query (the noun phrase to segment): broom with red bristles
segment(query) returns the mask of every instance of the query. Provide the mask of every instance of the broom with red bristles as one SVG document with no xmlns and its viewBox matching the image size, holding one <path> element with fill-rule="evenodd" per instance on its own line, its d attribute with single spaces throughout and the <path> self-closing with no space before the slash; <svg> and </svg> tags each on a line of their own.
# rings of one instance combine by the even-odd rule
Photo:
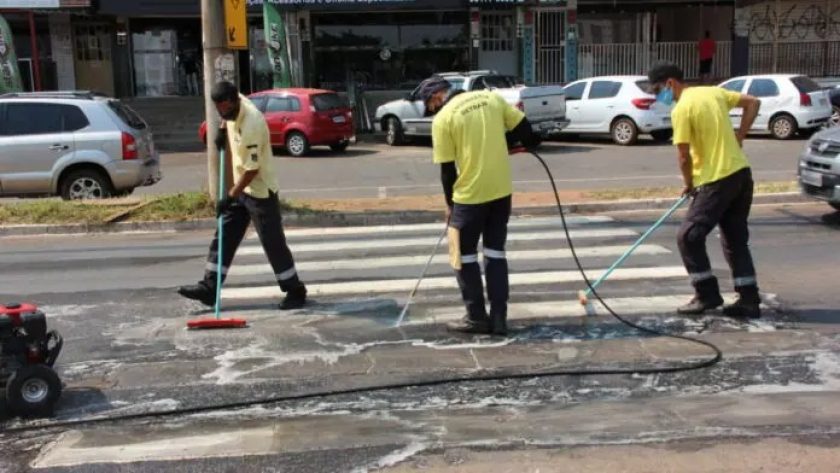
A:
<svg viewBox="0 0 840 473">
<path fill-rule="evenodd" d="M 187 324 L 188 329 L 213 329 L 236 328 L 242 328 L 247 326 L 247 321 L 240 318 L 221 318 L 221 288 L 222 284 L 223 238 L 223 215 L 217 216 L 217 260 L 215 306 L 214 310 L 215 314 L 214 318 L 207 317 L 189 320 Z M 225 181 L 225 170 L 226 166 L 224 148 L 219 153 L 219 202 L 226 196 Z"/>
</svg>

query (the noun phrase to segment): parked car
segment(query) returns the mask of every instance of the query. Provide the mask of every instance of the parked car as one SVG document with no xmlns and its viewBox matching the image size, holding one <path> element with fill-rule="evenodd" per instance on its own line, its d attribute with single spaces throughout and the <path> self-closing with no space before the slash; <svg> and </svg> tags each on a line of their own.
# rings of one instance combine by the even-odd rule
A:
<svg viewBox="0 0 840 473">
<path fill-rule="evenodd" d="M 161 179 L 158 153 L 155 148 L 151 131 L 144 120 L 130 108 L 118 100 L 89 92 L 41 92 L 37 93 L 13 93 L 0 96 L 0 196 L 17 196 L 59 195 L 64 199 L 91 199 L 130 194 L 136 187 L 152 185 Z"/>
<path fill-rule="evenodd" d="M 563 87 L 557 86 L 524 87 L 515 85 L 508 76 L 500 75 L 492 71 L 473 71 L 466 73 L 441 73 L 436 75 L 444 78 L 457 90 L 472 91 L 489 89 L 501 95 L 507 102 L 523 111 L 537 133 L 542 136 L 547 136 L 558 132 L 568 125 Z M 407 137 L 431 136 L 432 117 L 427 117 L 424 103 L 416 97 L 419 89 L 415 88 L 406 98 L 389 102 L 378 107 L 375 114 L 375 126 L 386 135 L 386 142 L 393 146 L 404 143 Z"/>
<path fill-rule="evenodd" d="M 568 119 L 571 123 L 561 132 L 569 134 L 609 134 L 616 144 L 625 146 L 635 144 L 640 134 L 649 134 L 657 141 L 665 142 L 671 139 L 672 129 L 669 107 L 656 102 L 656 97 L 647 92 L 650 84 L 645 76 L 606 76 L 590 78 L 570 83 L 565 87 Z"/>
<path fill-rule="evenodd" d="M 354 132 L 352 112 L 346 101 L 333 91 L 316 89 L 289 88 L 268 90 L 255 93 L 247 97 L 264 114 L 270 130 L 272 147 L 285 147 L 290 156 L 301 157 L 307 155 L 312 146 L 326 145 L 336 152 L 344 152 L 354 138 Z M 203 122 L 199 131 L 200 138 L 206 145 L 206 122 Z"/>
<path fill-rule="evenodd" d="M 807 76 L 778 74 L 776 75 L 759 75 L 736 77 L 719 85 L 725 89 L 758 97 L 761 101 L 760 112 L 751 130 L 758 132 L 769 131 L 775 138 L 784 140 L 793 138 L 797 133 L 807 135 L 827 124 L 833 114 L 828 92 Z M 735 107 L 730 114 L 734 128 L 740 127 L 743 110 Z"/>
<path fill-rule="evenodd" d="M 808 142 L 800 157 L 798 171 L 800 188 L 803 194 L 828 202 L 835 209 L 840 210 L 840 128 L 833 127 L 821 131 L 812 136 Z"/>
</svg>

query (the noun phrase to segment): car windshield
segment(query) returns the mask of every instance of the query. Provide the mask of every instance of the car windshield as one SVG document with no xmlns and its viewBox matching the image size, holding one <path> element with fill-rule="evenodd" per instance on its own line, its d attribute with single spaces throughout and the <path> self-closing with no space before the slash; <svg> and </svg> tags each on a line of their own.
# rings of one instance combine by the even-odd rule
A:
<svg viewBox="0 0 840 473">
<path fill-rule="evenodd" d="M 464 90 L 464 83 L 465 83 L 464 79 L 456 78 L 446 78 L 447 82 L 449 82 L 450 83 L 452 88 L 456 90 Z"/>
<path fill-rule="evenodd" d="M 332 93 L 316 94 L 312 96 L 312 102 L 316 111 L 328 111 L 346 107 L 347 106 L 343 99 L 339 95 Z"/>
<path fill-rule="evenodd" d="M 109 108 L 116 113 L 117 116 L 125 123 L 134 129 L 141 130 L 145 129 L 147 125 L 141 117 L 129 107 L 116 100 L 110 100 L 108 103 Z"/>
<path fill-rule="evenodd" d="M 819 84 L 814 81 L 808 77 L 804 76 L 799 76 L 791 79 L 791 82 L 796 86 L 800 93 L 804 93 L 805 94 L 817 91 L 822 89 Z"/>
<path fill-rule="evenodd" d="M 482 78 L 486 88 L 513 88 L 514 86 L 508 77 L 504 76 L 485 76 Z"/>
</svg>

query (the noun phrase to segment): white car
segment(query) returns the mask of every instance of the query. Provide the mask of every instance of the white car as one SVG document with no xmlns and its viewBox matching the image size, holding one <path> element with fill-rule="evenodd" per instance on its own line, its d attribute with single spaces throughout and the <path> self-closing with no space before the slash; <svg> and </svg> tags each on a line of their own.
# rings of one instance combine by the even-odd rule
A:
<svg viewBox="0 0 840 473">
<path fill-rule="evenodd" d="M 640 134 L 650 134 L 655 140 L 664 142 L 670 140 L 672 133 L 670 107 L 657 103 L 655 97 L 647 92 L 649 82 L 645 76 L 608 76 L 589 78 L 571 83 L 565 87 L 567 111 L 567 117 L 571 123 L 560 133 L 575 134 L 609 134 L 615 143 L 623 146 L 635 144 Z"/>
<path fill-rule="evenodd" d="M 806 133 L 823 127 L 833 115 L 829 92 L 808 77 L 799 75 L 779 75 L 758 75 L 737 77 L 724 82 L 720 86 L 729 90 L 758 97 L 761 101 L 760 112 L 751 130 L 758 132 L 768 131 L 777 139 L 790 139 L 800 132 Z M 740 127 L 743 110 L 735 107 L 730 113 L 734 128 Z"/>
<path fill-rule="evenodd" d="M 558 132 L 568 124 L 563 88 L 559 86 L 547 86 L 525 87 L 516 85 L 508 76 L 500 75 L 493 71 L 474 71 L 465 73 L 455 73 L 451 72 L 435 74 L 450 83 L 455 90 L 471 91 L 482 90 L 492 90 L 503 97 L 509 104 L 523 111 L 537 134 L 547 136 Z M 431 136 L 432 117 L 426 115 L 425 104 L 416 97 L 417 88 L 404 99 L 389 102 L 378 107 L 375 116 L 375 122 L 380 131 L 386 133 L 386 143 L 393 146 L 402 144 L 409 138 L 414 137 Z"/>
</svg>

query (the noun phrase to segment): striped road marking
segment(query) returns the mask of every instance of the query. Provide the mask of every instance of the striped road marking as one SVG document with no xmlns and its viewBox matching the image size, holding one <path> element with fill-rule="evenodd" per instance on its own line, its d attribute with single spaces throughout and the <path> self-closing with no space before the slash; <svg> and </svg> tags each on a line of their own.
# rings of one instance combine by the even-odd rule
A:
<svg viewBox="0 0 840 473">
<path fill-rule="evenodd" d="M 416 283 L 416 279 L 404 279 L 378 280 L 314 284 L 307 286 L 311 296 L 323 296 L 403 292 L 408 293 Z M 661 267 L 629 268 L 619 268 L 612 273 L 609 280 L 660 279 L 686 277 L 686 270 L 681 266 L 663 266 Z M 583 282 L 579 272 L 575 270 L 557 271 L 511 274 L 510 285 L 523 285 L 554 284 L 576 282 Z M 275 285 L 265 286 L 223 289 L 222 296 L 224 301 L 262 299 L 279 297 L 281 293 L 279 287 Z M 436 289 L 454 289 L 458 287 L 454 276 L 425 278 L 420 288 L 425 290 Z M 597 279 L 603 273 L 603 269 L 587 271 L 587 276 L 592 280 Z"/>
<path fill-rule="evenodd" d="M 692 294 L 644 297 L 605 298 L 605 302 L 615 311 L 622 315 L 632 315 L 666 313 L 675 313 L 675 308 L 691 300 Z M 562 300 L 556 301 L 521 303 L 510 303 L 508 309 L 508 320 L 540 318 L 550 318 L 579 317 L 587 315 L 587 309 L 576 300 Z M 424 324 L 432 322 L 437 323 L 460 320 L 464 313 L 463 307 L 436 307 L 425 311 L 418 307 L 410 310 L 407 324 Z M 606 309 L 593 298 L 591 306 L 595 311 L 588 315 L 608 315 Z M 734 299 L 734 294 L 724 295 L 727 299 Z M 420 315 L 411 318 L 411 312 Z"/>
<path fill-rule="evenodd" d="M 311 271 L 358 270 L 370 269 L 420 267 L 426 263 L 428 256 L 400 256 L 396 257 L 365 258 L 301 262 L 295 265 L 300 272 Z M 570 249 L 559 249 L 557 250 L 538 250 L 506 251 L 508 261 L 545 261 L 555 259 L 567 259 L 572 257 Z M 620 256 L 627 250 L 628 246 L 601 246 L 597 247 L 585 247 L 576 249 L 578 256 L 584 258 Z M 269 264 L 246 264 L 238 266 L 234 263 L 229 272 L 228 276 L 240 276 L 273 275 L 273 270 Z M 672 254 L 670 250 L 659 245 L 641 245 L 635 250 L 634 255 L 649 256 Z M 448 263 L 447 253 L 440 253 L 433 259 L 433 264 L 441 264 Z"/>
<path fill-rule="evenodd" d="M 351 235 L 408 233 L 430 231 L 442 231 L 444 225 L 442 222 L 432 223 L 396 225 L 363 226 L 351 227 L 309 228 L 288 229 L 284 233 L 289 237 L 299 237 L 333 235 L 347 236 Z M 523 228 L 554 225 L 562 225 L 560 218 L 556 217 L 548 218 L 527 218 L 513 219 L 508 223 L 508 228 Z M 606 216 L 571 216 L 566 218 L 567 224 L 572 225 L 600 224 L 613 222 L 614 218 Z M 257 237 L 255 233 L 251 233 L 248 238 L 253 239 Z"/>
<path fill-rule="evenodd" d="M 394 239 L 376 239 L 294 244 L 290 245 L 293 254 L 335 251 L 415 247 L 431 246 L 436 241 L 434 236 Z M 639 235 L 635 231 L 623 228 L 615 229 L 586 229 L 569 231 L 573 240 L 621 237 L 633 237 Z M 515 233 L 508 235 L 508 241 L 565 240 L 565 234 L 558 230 L 539 232 Z M 248 244 L 238 249 L 236 254 L 244 256 L 263 255 L 263 248 L 257 244 Z"/>
</svg>

